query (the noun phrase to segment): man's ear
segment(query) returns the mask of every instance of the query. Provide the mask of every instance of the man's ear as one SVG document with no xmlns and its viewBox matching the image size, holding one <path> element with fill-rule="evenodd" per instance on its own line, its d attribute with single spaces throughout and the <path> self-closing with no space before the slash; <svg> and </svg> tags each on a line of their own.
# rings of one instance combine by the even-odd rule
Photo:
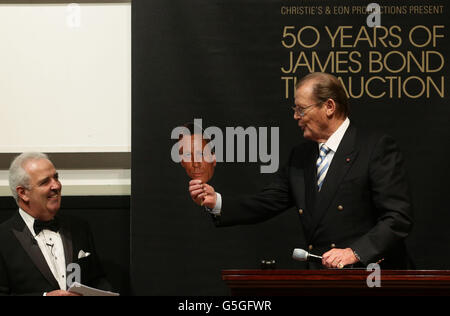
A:
<svg viewBox="0 0 450 316">
<path fill-rule="evenodd" d="M 214 153 L 212 155 L 213 163 L 213 167 L 216 167 L 216 157 Z"/>
<path fill-rule="evenodd" d="M 331 116 L 336 113 L 336 104 L 334 100 L 330 98 L 325 102 L 326 112 L 327 116 Z"/>
<path fill-rule="evenodd" d="M 24 202 L 28 203 L 30 199 L 28 195 L 28 190 L 25 188 L 21 186 L 18 186 L 16 189 L 16 191 L 18 195 L 18 197 L 24 201 Z"/>
</svg>

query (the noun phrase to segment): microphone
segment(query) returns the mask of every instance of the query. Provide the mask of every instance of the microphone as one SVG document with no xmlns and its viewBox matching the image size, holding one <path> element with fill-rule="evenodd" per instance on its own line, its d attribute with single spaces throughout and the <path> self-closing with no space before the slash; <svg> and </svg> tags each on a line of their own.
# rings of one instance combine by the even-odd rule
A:
<svg viewBox="0 0 450 316">
<path fill-rule="evenodd" d="M 299 261 L 307 261 L 311 259 L 312 258 L 322 260 L 322 256 L 319 256 L 312 254 L 309 253 L 303 249 L 297 248 L 295 248 L 292 255 L 292 258 Z"/>
</svg>

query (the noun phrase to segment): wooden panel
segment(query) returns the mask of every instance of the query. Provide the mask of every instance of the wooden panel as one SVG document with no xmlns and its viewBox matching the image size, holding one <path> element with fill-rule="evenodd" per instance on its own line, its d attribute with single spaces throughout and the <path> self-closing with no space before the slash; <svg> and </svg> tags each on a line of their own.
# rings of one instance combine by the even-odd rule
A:
<svg viewBox="0 0 450 316">
<path fill-rule="evenodd" d="M 450 270 L 381 270 L 380 287 L 368 287 L 366 280 L 372 272 L 363 269 L 359 270 L 348 269 L 350 270 L 226 270 L 222 271 L 222 278 L 230 289 L 232 295 L 353 295 L 450 295 Z"/>
</svg>

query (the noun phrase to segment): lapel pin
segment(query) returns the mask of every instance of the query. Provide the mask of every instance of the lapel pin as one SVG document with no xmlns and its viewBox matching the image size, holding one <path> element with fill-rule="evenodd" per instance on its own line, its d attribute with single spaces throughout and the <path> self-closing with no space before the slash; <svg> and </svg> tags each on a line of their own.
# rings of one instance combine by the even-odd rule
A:
<svg viewBox="0 0 450 316">
<path fill-rule="evenodd" d="M 347 164 L 348 163 L 349 163 L 351 159 L 348 157 L 346 159 Z"/>
</svg>

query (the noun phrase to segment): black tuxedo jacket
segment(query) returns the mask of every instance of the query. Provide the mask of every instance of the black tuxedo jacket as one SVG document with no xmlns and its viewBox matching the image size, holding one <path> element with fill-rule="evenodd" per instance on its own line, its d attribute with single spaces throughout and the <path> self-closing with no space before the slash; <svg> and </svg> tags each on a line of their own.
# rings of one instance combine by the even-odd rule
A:
<svg viewBox="0 0 450 316">
<path fill-rule="evenodd" d="M 12 218 L 0 225 L 0 295 L 42 295 L 46 292 L 60 289 L 37 243 L 18 211 Z M 80 266 L 81 276 L 81 283 L 90 286 L 107 290 L 112 289 L 106 279 L 97 256 L 91 232 L 87 223 L 71 217 L 57 215 L 61 225 L 59 232 L 63 242 L 66 264 L 75 263 Z M 88 257 L 78 259 L 79 250 L 90 253 Z M 67 277 L 75 270 L 68 270 Z"/>
<path fill-rule="evenodd" d="M 266 220 L 294 206 L 305 234 L 306 246 L 312 253 L 321 254 L 333 248 L 352 248 L 361 258 L 361 262 L 365 265 L 382 260 L 382 267 L 396 269 L 406 268 L 407 258 L 404 240 L 412 226 L 412 213 L 408 187 L 402 157 L 393 139 L 388 136 L 359 129 L 350 124 L 333 158 L 320 192 L 317 191 L 316 163 L 319 154 L 317 142 L 308 141 L 294 148 L 287 165 L 278 172 L 276 180 L 256 195 L 236 199 L 223 197 L 221 216 L 216 217 L 216 226 L 226 226 L 240 224 L 251 224 Z"/>
</svg>

